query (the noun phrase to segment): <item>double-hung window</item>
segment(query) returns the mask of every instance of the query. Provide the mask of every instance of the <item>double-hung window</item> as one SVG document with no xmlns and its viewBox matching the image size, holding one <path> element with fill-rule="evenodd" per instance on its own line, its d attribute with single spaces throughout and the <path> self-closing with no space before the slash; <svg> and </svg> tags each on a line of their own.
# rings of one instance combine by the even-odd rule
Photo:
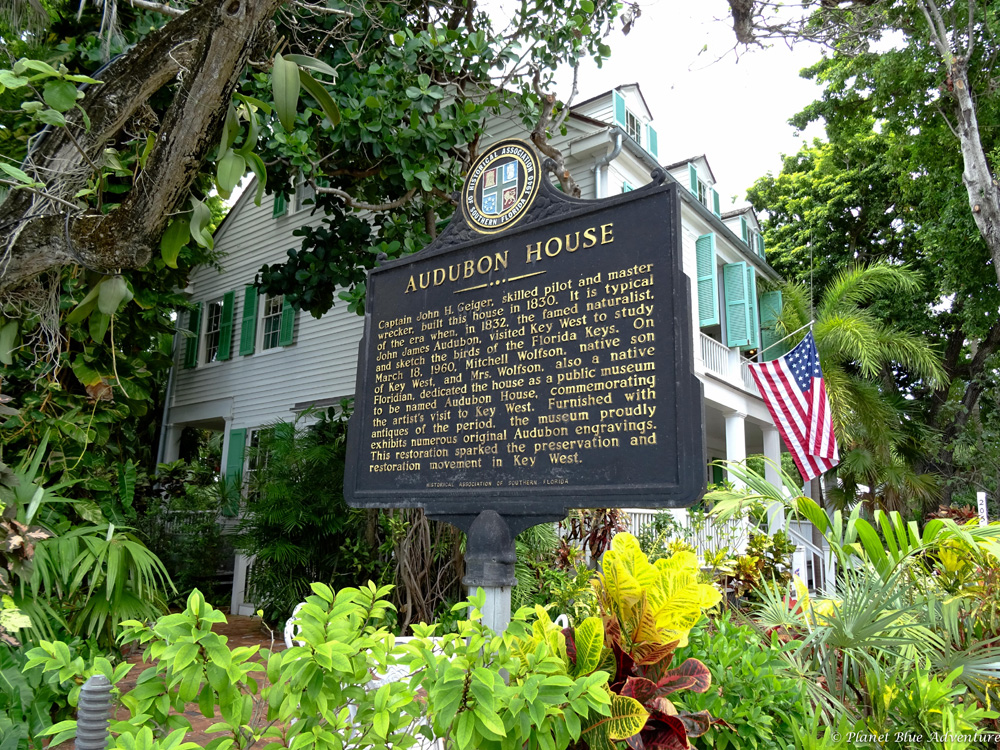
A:
<svg viewBox="0 0 1000 750">
<path fill-rule="evenodd" d="M 261 350 L 276 348 L 280 345 L 282 313 L 284 308 L 283 294 L 275 296 L 267 296 L 264 302 L 261 327 L 262 331 Z"/>
<path fill-rule="evenodd" d="M 204 309 L 205 314 L 204 341 L 204 363 L 217 361 L 219 352 L 223 310 L 223 299 L 218 299 L 206 303 Z"/>
</svg>

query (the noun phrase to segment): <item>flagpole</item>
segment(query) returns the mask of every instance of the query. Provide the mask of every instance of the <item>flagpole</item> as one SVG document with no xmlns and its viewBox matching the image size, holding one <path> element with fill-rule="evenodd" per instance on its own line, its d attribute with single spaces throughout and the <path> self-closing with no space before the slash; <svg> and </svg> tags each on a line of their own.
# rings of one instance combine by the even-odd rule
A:
<svg viewBox="0 0 1000 750">
<path fill-rule="evenodd" d="M 810 327 L 815 323 L 815 319 L 810 322 L 766 347 L 758 350 L 754 357 L 755 358 L 759 357 L 764 351 L 774 347 L 805 329 Z"/>
</svg>

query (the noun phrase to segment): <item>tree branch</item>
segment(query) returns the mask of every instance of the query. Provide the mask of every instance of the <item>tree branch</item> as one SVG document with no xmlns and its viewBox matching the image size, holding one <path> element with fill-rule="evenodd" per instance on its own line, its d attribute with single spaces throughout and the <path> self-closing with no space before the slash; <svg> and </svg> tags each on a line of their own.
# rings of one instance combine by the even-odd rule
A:
<svg viewBox="0 0 1000 750">
<path fill-rule="evenodd" d="M 536 70 L 533 77 L 532 85 L 542 104 L 542 109 L 537 122 L 530 135 L 531 140 L 543 154 L 553 159 L 556 164 L 555 173 L 560 182 L 563 192 L 577 198 L 581 197 L 582 192 L 579 186 L 575 181 L 565 164 L 565 159 L 561 151 L 549 143 L 547 132 L 552 122 L 552 116 L 556 103 L 556 98 L 554 94 L 542 92 L 540 86 L 540 71 Z"/>
<path fill-rule="evenodd" d="M 373 211 L 382 211 L 394 209 L 404 205 L 412 199 L 416 192 L 416 188 L 412 189 L 400 198 L 394 201 L 377 204 L 373 204 L 356 200 L 348 193 L 337 188 L 317 186 L 315 189 L 317 193 L 333 195 L 342 198 L 348 207 Z"/>
<path fill-rule="evenodd" d="M 136 7 L 174 17 L 179 17 L 188 11 L 182 9 L 174 8 L 167 5 L 149 0 L 129 0 L 130 4 Z"/>
<path fill-rule="evenodd" d="M 0 231 L 0 245 L 7 253 L 0 283 L 0 292 L 9 289 L 46 270 L 76 262 L 73 247 L 85 264 L 101 268 L 139 268 L 147 263 L 169 217 L 184 203 L 208 153 L 215 147 L 226 110 L 220 103 L 229 102 L 255 43 L 262 37 L 280 0 L 207 0 L 171 21 L 111 63 L 101 74 L 104 83 L 90 86 L 81 104 L 92 122 L 89 131 L 82 127 L 82 116 L 77 110 L 67 113 L 67 128 L 49 128 L 34 144 L 25 163 L 25 171 L 53 175 L 45 191 L 66 199 L 73 196 L 94 172 L 86 161 L 99 162 L 104 149 L 148 98 L 180 75 L 180 82 L 144 168 L 120 206 L 106 216 L 91 213 L 73 217 L 64 232 L 65 213 L 52 216 L 50 201 L 19 191 L 0 206 L 0 227 L 15 227 Z M 74 146 L 71 128 L 79 128 L 81 155 Z"/>
</svg>

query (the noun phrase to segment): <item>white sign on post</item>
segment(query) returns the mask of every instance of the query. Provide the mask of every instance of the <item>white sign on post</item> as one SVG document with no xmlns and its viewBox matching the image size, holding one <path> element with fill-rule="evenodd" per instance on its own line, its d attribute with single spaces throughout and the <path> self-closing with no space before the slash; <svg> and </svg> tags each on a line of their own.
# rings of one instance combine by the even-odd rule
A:
<svg viewBox="0 0 1000 750">
<path fill-rule="evenodd" d="M 978 512 L 981 527 L 989 524 L 988 517 L 988 513 L 986 496 L 986 492 L 978 492 L 977 495 Z"/>
</svg>

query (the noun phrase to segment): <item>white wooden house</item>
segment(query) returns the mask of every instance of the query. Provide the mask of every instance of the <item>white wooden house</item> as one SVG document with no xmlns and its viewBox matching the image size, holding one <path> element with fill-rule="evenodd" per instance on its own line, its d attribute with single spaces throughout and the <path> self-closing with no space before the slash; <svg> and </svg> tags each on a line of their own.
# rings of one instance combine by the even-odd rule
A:
<svg viewBox="0 0 1000 750">
<path fill-rule="evenodd" d="M 260 266 L 284 261 L 287 250 L 301 246 L 292 230 L 321 221 L 304 202 L 311 196 L 301 184 L 288 200 L 265 198 L 260 208 L 253 204 L 253 189 L 245 190 L 215 235 L 215 247 L 222 254 L 221 271 L 207 265 L 193 272 L 189 292 L 199 310 L 179 321 L 193 336 L 178 335 L 175 368 L 168 390 L 160 461 L 176 460 L 183 427 L 200 427 L 224 432 L 223 469 L 230 476 L 245 468 L 245 455 L 257 429 L 277 421 L 289 421 L 306 408 L 334 405 L 354 392 L 358 345 L 364 321 L 341 302 L 320 319 L 293 311 L 280 297 L 258 296 L 251 285 Z M 567 134 L 554 139 L 586 198 L 607 197 L 648 183 L 651 170 L 661 165 L 682 187 L 683 270 L 689 276 L 696 307 L 693 316 L 696 369 L 703 383 L 707 453 L 704 458 L 709 481 L 722 480 L 722 472 L 707 465 L 716 458 L 740 460 L 755 452 L 779 461 L 781 440 L 748 372 L 746 354 L 775 340 L 770 324 L 780 304 L 779 292 L 762 292 L 762 282 L 778 279 L 767 261 L 759 226 L 751 208 L 722 213 L 715 178 L 705 155 L 662 165 L 659 141 L 670 142 L 658 132 L 637 84 L 622 86 L 574 106 L 566 124 Z M 508 137 L 528 138 L 518 116 L 492 120 L 484 144 Z M 246 561 L 237 559 L 232 610 L 251 613 L 242 596 Z M 779 351 L 776 346 L 763 355 L 769 358 Z"/>
</svg>

